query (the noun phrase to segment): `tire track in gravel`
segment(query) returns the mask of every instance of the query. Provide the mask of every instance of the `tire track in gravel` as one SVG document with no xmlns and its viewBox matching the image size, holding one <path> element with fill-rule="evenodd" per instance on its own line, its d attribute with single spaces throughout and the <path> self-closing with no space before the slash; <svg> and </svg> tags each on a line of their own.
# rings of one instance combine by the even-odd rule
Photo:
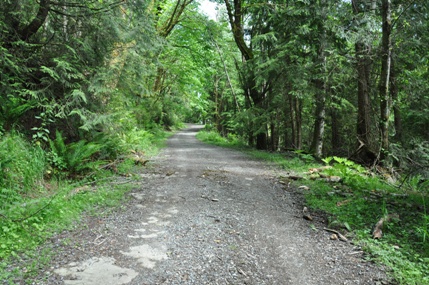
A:
<svg viewBox="0 0 429 285">
<path fill-rule="evenodd" d="M 388 284 L 384 272 L 371 262 L 364 262 L 360 249 L 346 243 L 329 240 L 329 233 L 311 230 L 309 223 L 301 218 L 301 208 L 296 198 L 274 179 L 280 171 L 264 163 L 254 160 L 239 152 L 207 145 L 196 141 L 195 134 L 202 127 L 188 124 L 188 128 L 178 133 L 169 139 L 167 148 L 156 158 L 153 167 L 140 175 L 143 179 L 130 194 L 131 199 L 122 211 L 100 221 L 88 221 L 90 228 L 72 240 L 79 240 L 79 255 L 75 245 L 62 249 L 66 256 L 56 261 L 47 283 L 33 283 L 40 284 L 91 285 L 150 284 L 351 284 Z"/>
</svg>

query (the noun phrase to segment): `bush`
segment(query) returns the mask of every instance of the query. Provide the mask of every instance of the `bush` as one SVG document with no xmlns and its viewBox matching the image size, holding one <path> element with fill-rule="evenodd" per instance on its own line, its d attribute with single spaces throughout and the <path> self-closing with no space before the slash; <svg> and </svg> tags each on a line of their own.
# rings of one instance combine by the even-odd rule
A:
<svg viewBox="0 0 429 285">
<path fill-rule="evenodd" d="M 32 190 L 41 188 L 46 168 L 46 161 L 44 153 L 40 147 L 30 145 L 21 135 L 14 133 L 7 134 L 0 138 L 0 199 L 2 202 L 0 205 L 1 210 L 9 206 L 8 205 L 19 200 L 21 195 L 30 193 Z"/>
<path fill-rule="evenodd" d="M 64 172 L 72 176 L 78 175 L 91 170 L 95 170 L 98 165 L 103 162 L 95 159 L 96 154 L 99 153 L 102 148 L 100 144 L 83 140 L 66 145 L 61 133 L 57 130 L 55 140 L 50 140 L 49 145 L 50 143 L 49 161 L 53 169 L 58 172 Z"/>
<path fill-rule="evenodd" d="M 120 138 L 121 144 L 124 149 L 137 151 L 146 151 L 150 149 L 152 145 L 152 141 L 154 137 L 154 135 L 148 131 L 140 129 L 134 128 L 133 130 L 121 133 Z"/>
</svg>

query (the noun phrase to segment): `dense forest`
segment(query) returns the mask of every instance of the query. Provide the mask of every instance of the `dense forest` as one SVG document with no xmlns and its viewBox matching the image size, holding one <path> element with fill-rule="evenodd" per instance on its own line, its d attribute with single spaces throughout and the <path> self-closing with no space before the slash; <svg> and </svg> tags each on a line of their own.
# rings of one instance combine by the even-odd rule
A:
<svg viewBox="0 0 429 285">
<path fill-rule="evenodd" d="M 201 5 L 197 0 L 38 0 L 6 0 L 0 3 L 0 218 L 5 219 L 15 204 L 33 195 L 29 189 L 44 188 L 43 180 L 58 177 L 69 179 L 82 178 L 101 168 L 115 168 L 112 162 L 131 154 L 144 157 L 142 142 L 152 139 L 160 130 L 171 130 L 186 122 L 202 123 L 227 138 L 239 138 L 255 149 L 274 152 L 298 151 L 319 159 L 330 156 L 343 157 L 394 178 L 411 176 L 421 185 L 428 185 L 429 172 L 429 2 L 421 0 L 283 0 L 264 1 L 244 0 L 216 0 L 216 19 L 212 19 L 202 12 Z"/>
<path fill-rule="evenodd" d="M 427 166 L 429 129 L 428 102 L 428 57 L 427 50 L 428 6 L 425 1 L 301 1 L 257 2 L 240 0 L 219 2 L 216 22 L 200 13 L 199 4 L 193 0 L 181 1 L 46 1 L 4 1 L 1 5 L 1 106 L 0 129 L 2 137 L 16 130 L 44 150 L 51 151 L 49 144 L 59 134 L 67 143 L 111 141 L 123 133 L 160 127 L 168 128 L 185 121 L 203 122 L 211 125 L 224 135 L 238 135 L 258 149 L 269 150 L 301 149 L 319 157 L 330 155 L 344 156 L 368 165 L 380 164 L 422 171 Z"/>
</svg>

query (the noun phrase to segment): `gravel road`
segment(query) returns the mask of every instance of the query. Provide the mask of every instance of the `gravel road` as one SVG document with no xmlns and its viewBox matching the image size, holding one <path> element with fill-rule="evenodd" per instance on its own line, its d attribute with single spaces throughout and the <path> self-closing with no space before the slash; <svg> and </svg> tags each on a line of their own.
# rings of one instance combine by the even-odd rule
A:
<svg viewBox="0 0 429 285">
<path fill-rule="evenodd" d="M 196 140 L 195 135 L 201 126 L 190 125 L 169 139 L 167 148 L 151 161 L 149 167 L 143 168 L 126 204 L 108 217 L 87 217 L 79 230 L 65 232 L 51 239 L 51 250 L 57 253 L 48 268 L 42 270 L 38 279 L 26 284 L 107 285 L 129 284 L 134 285 L 151 284 L 289 284 L 293 285 L 330 284 L 389 284 L 383 270 L 375 264 L 364 260 L 362 251 L 350 243 L 330 239 L 331 234 L 325 231 L 312 229 L 311 224 L 318 228 L 323 227 L 323 217 L 315 217 L 315 221 L 308 221 L 302 218 L 303 205 L 297 189 L 287 189 L 275 179 L 282 171 L 265 163 L 255 160 L 240 152 L 207 145 Z"/>
</svg>

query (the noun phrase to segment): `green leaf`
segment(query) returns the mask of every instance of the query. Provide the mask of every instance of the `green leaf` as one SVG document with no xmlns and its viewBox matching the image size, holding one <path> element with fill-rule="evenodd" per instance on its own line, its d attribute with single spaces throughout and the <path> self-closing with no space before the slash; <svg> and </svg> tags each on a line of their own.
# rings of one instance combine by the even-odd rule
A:
<svg viewBox="0 0 429 285">
<path fill-rule="evenodd" d="M 56 80 L 59 80 L 60 78 L 60 77 L 56 71 L 52 69 L 45 66 L 41 66 L 41 71 L 42 71 L 46 73 L 51 77 Z"/>
<path fill-rule="evenodd" d="M 87 103 L 87 98 L 85 94 L 85 93 L 78 89 L 76 89 L 72 91 L 70 95 L 74 101 L 78 102 L 83 101 L 85 103 Z"/>
</svg>

